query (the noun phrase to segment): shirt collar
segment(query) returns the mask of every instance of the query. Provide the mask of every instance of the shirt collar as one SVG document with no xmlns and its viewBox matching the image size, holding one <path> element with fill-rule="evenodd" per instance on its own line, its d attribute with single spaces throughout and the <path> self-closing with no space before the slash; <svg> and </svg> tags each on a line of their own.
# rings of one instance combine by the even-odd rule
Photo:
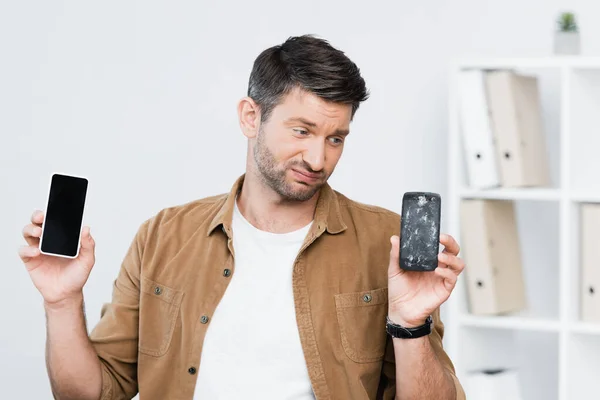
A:
<svg viewBox="0 0 600 400">
<path fill-rule="evenodd" d="M 344 231 L 347 227 L 342 219 L 339 201 L 336 193 L 327 182 L 321 189 L 319 195 L 315 211 L 313 227 L 315 233 L 319 235 L 326 230 L 331 234 L 336 234 Z M 211 222 L 206 235 L 210 235 L 220 225 L 227 235 L 231 238 L 231 229 L 234 207 L 237 196 L 241 190 L 245 176 L 245 174 L 239 177 L 235 182 L 221 207 Z"/>
</svg>

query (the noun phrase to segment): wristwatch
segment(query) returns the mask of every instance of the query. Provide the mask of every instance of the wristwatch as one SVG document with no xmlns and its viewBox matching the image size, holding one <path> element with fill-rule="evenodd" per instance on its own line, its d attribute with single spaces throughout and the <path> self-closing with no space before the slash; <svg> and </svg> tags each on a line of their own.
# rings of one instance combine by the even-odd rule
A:
<svg viewBox="0 0 600 400">
<path fill-rule="evenodd" d="M 394 338 L 418 338 L 430 334 L 432 330 L 433 322 L 431 315 L 427 318 L 424 324 L 420 326 L 412 328 L 407 328 L 400 325 L 394 323 L 390 320 L 388 315 L 386 318 L 386 332 Z"/>
</svg>

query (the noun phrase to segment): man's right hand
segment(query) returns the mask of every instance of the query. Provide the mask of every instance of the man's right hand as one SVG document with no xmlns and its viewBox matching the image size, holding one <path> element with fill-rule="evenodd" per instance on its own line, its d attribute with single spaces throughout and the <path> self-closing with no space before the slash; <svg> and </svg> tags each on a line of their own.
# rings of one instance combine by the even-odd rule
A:
<svg viewBox="0 0 600 400">
<path fill-rule="evenodd" d="M 39 248 L 39 244 L 44 218 L 43 212 L 38 210 L 34 212 L 31 218 L 31 224 L 26 225 L 23 230 L 23 236 L 28 244 L 19 248 L 19 254 L 34 284 L 41 294 L 47 306 L 59 306 L 64 303 L 82 296 L 83 288 L 95 263 L 95 243 L 91 236 L 89 227 L 84 227 L 81 236 L 81 248 L 77 258 L 71 259 L 41 254 Z"/>
</svg>

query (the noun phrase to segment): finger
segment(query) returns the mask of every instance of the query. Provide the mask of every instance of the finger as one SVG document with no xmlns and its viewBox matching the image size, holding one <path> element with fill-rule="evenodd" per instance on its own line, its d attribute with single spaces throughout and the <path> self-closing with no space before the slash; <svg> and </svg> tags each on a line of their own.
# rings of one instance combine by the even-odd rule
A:
<svg viewBox="0 0 600 400">
<path fill-rule="evenodd" d="M 32 258 L 37 256 L 40 255 L 40 251 L 38 247 L 34 246 L 21 246 L 18 252 L 19 256 L 23 262 L 27 262 L 28 261 Z"/>
<path fill-rule="evenodd" d="M 91 261 L 94 259 L 95 243 L 94 239 L 91 235 L 91 231 L 90 227 L 86 226 L 82 229 L 81 242 L 80 257 L 86 261 Z"/>
<path fill-rule="evenodd" d="M 90 249 L 94 246 L 94 241 L 91 235 L 91 228 L 87 226 L 86 226 L 82 228 L 81 240 L 81 244 L 82 248 L 86 249 Z"/>
<path fill-rule="evenodd" d="M 44 220 L 44 213 L 40 210 L 35 210 L 31 217 L 31 222 L 34 224 L 39 225 L 41 226 Z"/>
<path fill-rule="evenodd" d="M 399 265 L 399 238 L 396 234 L 390 237 L 391 248 L 390 253 L 390 260 L 388 270 L 388 277 L 394 276 L 401 272 L 402 272 Z"/>
<path fill-rule="evenodd" d="M 32 224 L 27 224 L 23 229 L 23 237 L 26 238 L 38 238 L 40 237 L 42 232 L 42 228 L 36 225 Z"/>
<path fill-rule="evenodd" d="M 444 279 L 444 286 L 449 292 L 452 291 L 457 281 L 457 276 L 454 272 L 447 268 L 436 268 L 435 270 L 435 274 L 436 274 Z"/>
<path fill-rule="evenodd" d="M 30 246 L 34 245 L 38 243 L 42 232 L 42 228 L 38 226 L 33 224 L 29 224 L 24 227 L 22 232 L 23 236 L 27 242 Z"/>
<path fill-rule="evenodd" d="M 438 258 L 439 262 L 438 267 L 446 267 L 451 270 L 457 275 L 458 275 L 464 270 L 465 266 L 464 260 L 456 256 L 446 253 L 439 253 Z"/>
<path fill-rule="evenodd" d="M 444 251 L 445 253 L 449 253 L 454 255 L 458 255 L 460 251 L 460 246 L 452 236 L 447 234 L 443 234 L 441 235 L 440 236 L 440 243 L 445 246 Z"/>
</svg>

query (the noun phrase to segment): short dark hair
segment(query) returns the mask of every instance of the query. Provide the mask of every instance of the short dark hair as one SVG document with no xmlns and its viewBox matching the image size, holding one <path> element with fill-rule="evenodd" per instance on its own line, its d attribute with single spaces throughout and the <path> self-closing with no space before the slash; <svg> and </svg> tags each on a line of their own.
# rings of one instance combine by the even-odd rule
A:
<svg viewBox="0 0 600 400">
<path fill-rule="evenodd" d="M 352 105 L 352 118 L 358 108 L 360 103 L 368 99 L 369 95 L 364 79 L 361 77 L 359 68 L 341 51 L 331 46 L 329 42 L 311 35 L 303 35 L 288 38 L 284 43 L 266 49 L 255 60 L 250 76 L 247 94 L 258 104 L 263 122 L 267 121 L 274 107 L 279 104 L 281 98 L 295 88 L 299 88 L 315 94 L 325 100 Z"/>
</svg>

